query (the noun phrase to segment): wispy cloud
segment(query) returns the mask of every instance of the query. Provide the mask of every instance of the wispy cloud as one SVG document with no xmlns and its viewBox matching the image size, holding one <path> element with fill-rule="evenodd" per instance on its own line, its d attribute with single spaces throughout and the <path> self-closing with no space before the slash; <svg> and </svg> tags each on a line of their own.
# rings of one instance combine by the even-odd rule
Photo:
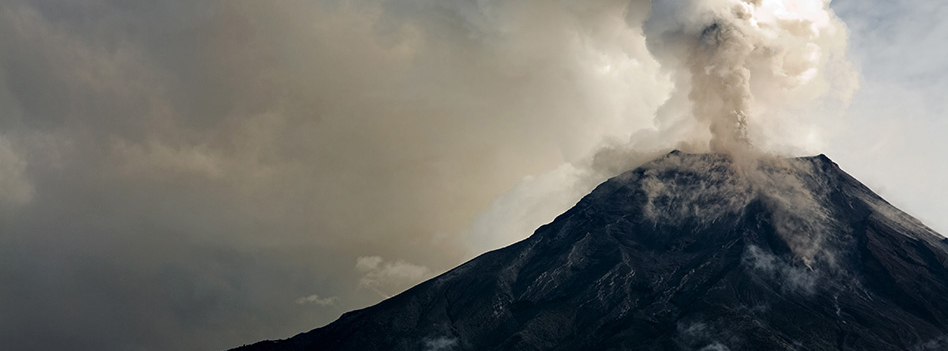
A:
<svg viewBox="0 0 948 351">
<path fill-rule="evenodd" d="M 304 297 L 298 298 L 295 302 L 302 305 L 307 304 L 315 304 L 321 306 L 335 306 L 339 300 L 339 298 L 335 296 L 327 297 L 321 297 L 316 294 L 306 296 Z"/>
<path fill-rule="evenodd" d="M 370 288 L 378 292 L 385 297 L 391 296 L 383 291 L 391 289 L 401 289 L 411 285 L 417 283 L 431 275 L 431 270 L 424 266 L 414 264 L 403 260 L 387 261 L 379 256 L 366 256 L 357 258 L 356 269 L 364 274 L 358 283 L 360 287 Z"/>
<path fill-rule="evenodd" d="M 456 338 L 444 337 L 436 337 L 438 338 L 427 339 L 424 341 L 425 347 L 425 351 L 447 351 L 454 350 L 458 343 L 458 341 Z"/>
</svg>

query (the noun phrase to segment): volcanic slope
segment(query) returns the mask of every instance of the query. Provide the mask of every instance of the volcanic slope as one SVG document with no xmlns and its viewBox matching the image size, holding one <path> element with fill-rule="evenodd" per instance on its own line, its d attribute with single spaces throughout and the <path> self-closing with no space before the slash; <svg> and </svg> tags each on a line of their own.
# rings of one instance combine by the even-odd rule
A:
<svg viewBox="0 0 948 351">
<path fill-rule="evenodd" d="M 722 155 L 672 153 L 604 182 L 577 204 L 521 242 L 482 255 L 454 269 L 376 305 L 347 313 L 331 324 L 281 341 L 266 341 L 235 349 L 242 351 L 273 350 L 877 350 L 948 350 L 948 240 L 883 200 L 824 156 L 788 159 L 766 158 L 738 162 Z"/>
</svg>

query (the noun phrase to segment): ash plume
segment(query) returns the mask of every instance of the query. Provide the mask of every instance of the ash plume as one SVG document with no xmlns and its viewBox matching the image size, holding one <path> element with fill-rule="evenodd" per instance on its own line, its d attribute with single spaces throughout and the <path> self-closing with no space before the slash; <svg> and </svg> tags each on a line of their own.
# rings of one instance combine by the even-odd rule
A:
<svg viewBox="0 0 948 351">
<path fill-rule="evenodd" d="M 59 341 L 80 349 L 220 349 L 231 340 L 247 341 L 289 333 L 337 318 L 337 312 L 365 306 L 458 263 L 463 257 L 510 244 L 561 213 L 603 180 L 677 148 L 693 152 L 748 150 L 792 152 L 807 149 L 808 123 L 824 116 L 799 109 L 822 109 L 826 101 L 844 101 L 856 84 L 845 56 L 846 29 L 822 1 L 520 0 L 401 1 L 339 0 L 264 2 L 244 0 L 94 1 L 56 4 L 39 0 L 0 1 L 0 169 L 1 275 L 7 283 L 0 287 L 0 338 L 9 349 L 60 348 Z M 89 324 L 88 315 L 114 314 Z M 31 338 L 39 329 L 51 337 Z"/>
<path fill-rule="evenodd" d="M 841 112 L 858 86 L 857 76 L 846 55 L 848 33 L 845 25 L 822 0 L 655 0 L 649 5 L 630 1 L 626 21 L 629 27 L 638 27 L 650 55 L 672 86 L 662 104 L 650 116 L 653 128 L 636 128 L 625 142 L 608 137 L 590 157 L 568 160 L 566 164 L 541 175 L 529 177 L 500 197 L 474 221 L 471 234 L 478 249 L 496 248 L 529 234 L 526 228 L 535 228 L 576 201 L 597 184 L 621 171 L 635 167 L 673 149 L 694 153 L 722 153 L 731 155 L 739 166 L 756 173 L 757 158 L 818 153 L 812 125 L 819 119 L 838 117 L 834 111 Z M 645 9 L 648 16 L 640 16 Z"/>
<path fill-rule="evenodd" d="M 845 67 L 846 28 L 828 7 L 829 0 L 751 0 L 681 1 L 661 0 L 653 2 L 650 16 L 643 27 L 650 51 L 676 79 L 676 89 L 672 95 L 686 95 L 693 123 L 708 133 L 687 136 L 685 141 L 693 145 L 703 145 L 707 139 L 707 151 L 732 153 L 744 149 L 753 148 L 756 143 L 767 144 L 765 132 L 779 123 L 781 112 L 789 108 L 810 104 L 827 97 L 830 91 L 827 87 L 833 85 L 844 87 L 843 100 L 857 85 L 851 74 L 839 80 L 827 73 L 830 68 Z M 683 100 L 673 96 L 665 104 L 678 103 Z"/>
</svg>

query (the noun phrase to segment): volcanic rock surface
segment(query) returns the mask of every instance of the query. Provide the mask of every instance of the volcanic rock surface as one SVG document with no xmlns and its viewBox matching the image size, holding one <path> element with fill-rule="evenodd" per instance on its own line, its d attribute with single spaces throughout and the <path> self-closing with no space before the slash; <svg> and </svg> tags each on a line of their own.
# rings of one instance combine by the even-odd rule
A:
<svg viewBox="0 0 948 351">
<path fill-rule="evenodd" d="M 277 350 L 723 350 L 948 350 L 948 240 L 894 207 L 843 171 L 825 156 L 789 159 L 766 158 L 740 161 L 721 155 L 672 153 L 604 182 L 572 208 L 521 242 L 482 255 L 454 269 L 376 305 L 347 313 L 331 324 L 281 341 L 266 341 L 236 349 L 240 351 Z"/>
</svg>

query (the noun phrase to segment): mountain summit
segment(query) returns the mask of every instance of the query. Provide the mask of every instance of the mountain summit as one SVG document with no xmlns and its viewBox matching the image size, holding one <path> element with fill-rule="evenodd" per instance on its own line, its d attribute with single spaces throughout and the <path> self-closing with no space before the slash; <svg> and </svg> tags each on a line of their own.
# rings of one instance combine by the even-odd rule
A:
<svg viewBox="0 0 948 351">
<path fill-rule="evenodd" d="M 807 158 L 738 160 L 722 155 L 672 153 L 604 182 L 569 210 L 521 242 L 482 255 L 450 271 L 369 308 L 347 313 L 331 324 L 282 341 L 266 341 L 236 349 L 242 351 L 277 350 L 689 350 L 948 350 L 948 240 L 883 200 L 823 155 Z"/>
</svg>

